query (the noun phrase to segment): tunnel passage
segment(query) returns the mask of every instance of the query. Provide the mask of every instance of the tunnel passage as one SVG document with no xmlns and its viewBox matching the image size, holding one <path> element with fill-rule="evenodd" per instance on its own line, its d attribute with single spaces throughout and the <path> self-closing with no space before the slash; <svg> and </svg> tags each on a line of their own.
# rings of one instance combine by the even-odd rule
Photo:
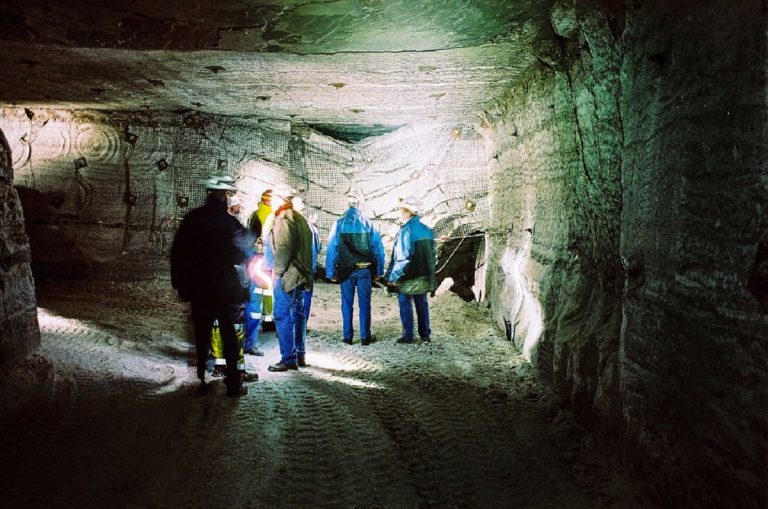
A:
<svg viewBox="0 0 768 509">
<path fill-rule="evenodd" d="M 397 227 L 396 198 L 415 192 L 426 199 L 430 223 L 443 239 L 438 267 L 450 272 L 460 294 L 479 286 L 497 322 L 555 392 L 559 410 L 573 412 L 634 475 L 650 484 L 656 504 L 763 507 L 766 502 L 766 314 L 764 310 L 764 233 L 766 229 L 765 4 L 760 1 L 615 2 L 558 0 L 538 3 L 469 1 L 426 2 L 418 9 L 396 0 L 379 10 L 374 2 L 310 2 L 287 9 L 202 6 L 188 14 L 144 0 L 117 9 L 111 0 L 90 5 L 88 14 L 39 2 L 7 0 L 0 9 L 0 61 L 8 72 L 0 76 L 1 128 L 6 132 L 18 185 L 42 192 L 65 192 L 57 225 L 94 266 L 109 262 L 126 277 L 164 277 L 167 251 L 180 218 L 204 197 L 198 182 L 215 172 L 234 176 L 252 204 L 264 187 L 283 177 L 303 192 L 324 233 L 345 206 L 346 194 L 363 194 L 367 212 L 390 241 Z M 15 215 L 6 228 L 14 252 L 5 257 L 17 272 L 25 260 Z M 5 298 L 13 312 L 34 306 L 28 283 L 23 301 Z M 473 248 L 477 250 L 475 280 L 469 285 Z M 256 17 L 260 22 L 246 28 L 232 21 Z M 483 247 L 474 244 L 474 232 L 484 232 Z"/>
<path fill-rule="evenodd" d="M 437 252 L 436 269 L 436 283 L 438 288 L 446 278 L 451 280 L 450 290 L 466 301 L 483 300 L 485 289 L 476 284 L 476 275 L 484 263 L 485 247 L 484 237 L 486 233 L 466 225 L 452 230 L 446 237 L 442 238 Z M 445 218 L 444 222 L 452 222 L 452 218 Z"/>
<path fill-rule="evenodd" d="M 301 191 L 308 217 L 316 215 L 319 232 L 325 242 L 333 223 L 346 210 L 348 196 L 357 196 L 361 210 L 373 220 L 389 245 L 397 232 L 400 200 L 413 194 L 424 202 L 423 219 L 434 228 L 438 240 L 469 228 L 482 230 L 489 218 L 487 175 L 482 134 L 473 126 L 410 125 L 381 133 L 375 126 L 364 132 L 380 134 L 353 143 L 330 137 L 309 127 L 286 121 L 240 119 L 199 113 L 133 114 L 38 110 L 31 119 L 24 109 L 6 110 L 0 122 L 18 150 L 16 184 L 28 214 L 27 229 L 37 248 L 35 262 L 37 272 L 75 277 L 117 258 L 145 259 L 156 263 L 166 255 L 176 226 L 188 210 L 201 204 L 205 194 L 201 182 L 210 174 L 228 174 L 236 179 L 244 203 L 239 218 L 245 222 L 257 205 L 263 191 L 284 181 Z M 462 222 L 460 231 L 453 223 Z"/>
</svg>

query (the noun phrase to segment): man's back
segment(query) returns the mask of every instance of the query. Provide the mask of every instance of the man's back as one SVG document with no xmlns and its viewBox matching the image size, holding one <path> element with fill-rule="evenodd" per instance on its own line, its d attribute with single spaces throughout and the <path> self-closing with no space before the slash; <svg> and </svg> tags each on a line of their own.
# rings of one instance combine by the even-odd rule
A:
<svg viewBox="0 0 768 509">
<path fill-rule="evenodd" d="M 329 237 L 326 255 L 327 268 L 334 274 L 337 267 L 341 269 L 349 269 L 361 263 L 369 263 L 375 265 L 377 275 L 382 275 L 384 263 L 384 249 L 380 236 L 373 223 L 355 208 L 349 208 L 341 218 L 337 220 Z"/>
<path fill-rule="evenodd" d="M 238 220 L 227 212 L 226 204 L 209 201 L 206 205 L 190 211 L 183 220 L 176 234 L 171 252 L 171 265 L 172 285 L 179 290 L 180 296 L 188 300 L 217 300 L 223 302 L 237 302 L 243 299 L 243 287 L 234 265 L 244 264 L 244 251 L 249 241 L 247 233 Z"/>
<path fill-rule="evenodd" d="M 393 255 L 390 266 L 389 275 L 390 280 L 399 282 L 401 294 L 422 294 L 435 290 L 435 246 L 433 230 L 421 222 L 419 216 L 412 216 L 403 226 L 396 236 L 393 251 Z"/>
<path fill-rule="evenodd" d="M 292 209 L 288 209 L 276 215 L 271 238 L 271 242 L 273 262 L 273 267 L 276 276 L 283 279 L 284 290 L 289 291 L 302 283 L 306 289 L 311 289 L 313 280 L 312 273 L 312 234 L 306 219 L 298 212 Z"/>
</svg>

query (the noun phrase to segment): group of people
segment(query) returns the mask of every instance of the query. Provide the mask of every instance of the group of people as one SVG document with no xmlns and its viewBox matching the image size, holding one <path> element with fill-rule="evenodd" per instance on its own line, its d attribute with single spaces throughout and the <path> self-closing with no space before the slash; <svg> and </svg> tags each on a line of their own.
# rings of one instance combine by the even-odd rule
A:
<svg viewBox="0 0 768 509">
<path fill-rule="evenodd" d="M 322 245 L 316 226 L 302 214 L 303 202 L 295 189 L 282 184 L 263 192 L 259 206 L 245 227 L 237 218 L 240 203 L 233 178 L 215 175 L 204 182 L 207 192 L 206 204 L 189 212 L 182 221 L 176 234 L 171 252 L 171 280 L 181 300 L 189 301 L 194 331 L 200 393 L 211 388 L 205 379 L 207 360 L 216 339 L 220 341 L 224 364 L 213 370 L 223 371 L 227 397 L 238 397 L 247 393 L 246 382 L 257 379 L 256 374 L 246 374 L 243 353 L 262 355 L 257 346 L 259 327 L 264 317 L 274 317 L 281 360 L 268 366 L 270 372 L 286 372 L 306 366 L 306 322 L 310 311 L 317 260 Z M 355 292 L 358 300 L 361 345 L 370 345 L 375 339 L 371 332 L 371 295 L 374 281 L 397 293 L 403 330 L 399 343 L 414 343 L 413 308 L 415 304 L 419 338 L 429 342 L 431 333 L 427 295 L 435 289 L 435 249 L 433 231 L 418 219 L 423 205 L 414 196 L 400 202 L 402 226 L 395 237 L 389 267 L 385 270 L 385 254 L 381 236 L 373 224 L 359 209 L 359 199 L 350 196 L 348 209 L 335 223 L 328 238 L 326 257 L 326 278 L 340 284 L 344 343 L 353 344 L 353 315 Z"/>
</svg>

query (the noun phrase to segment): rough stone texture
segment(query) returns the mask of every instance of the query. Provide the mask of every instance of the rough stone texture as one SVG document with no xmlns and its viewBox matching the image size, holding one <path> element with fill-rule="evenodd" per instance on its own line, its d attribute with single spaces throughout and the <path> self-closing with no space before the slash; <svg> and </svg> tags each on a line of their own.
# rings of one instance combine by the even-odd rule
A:
<svg viewBox="0 0 768 509">
<path fill-rule="evenodd" d="M 385 124 L 392 126 L 428 121 L 465 123 L 476 120 L 477 112 L 536 61 L 530 50 L 547 44 L 549 25 L 546 7 L 552 0 L 507 2 L 500 10 L 497 0 L 442 0 L 438 2 L 345 0 L 315 1 L 274 0 L 251 2 L 202 2 L 137 0 L 128 4 L 114 0 L 77 2 L 77 6 L 43 0 L 5 0 L 0 6 L 0 67 L 19 71 L 0 75 L 0 105 L 20 105 L 36 108 L 121 110 L 168 110 L 187 109 L 226 115 L 294 119 L 313 124 Z"/>
<path fill-rule="evenodd" d="M 766 3 L 755 0 L 740 2 L 646 2 L 631 11 L 627 21 L 626 56 L 622 70 L 622 108 L 625 132 L 621 253 L 630 268 L 626 288 L 621 358 L 621 376 L 627 456 L 670 506 L 761 507 L 768 505 L 768 317 L 747 287 L 767 225 L 768 174 L 766 104 Z"/>
<path fill-rule="evenodd" d="M 507 3 L 500 9 L 498 0 L 443 0 L 432 2 L 409 0 L 372 1 L 368 0 L 239 0 L 224 2 L 200 2 L 192 4 L 185 0 L 135 0 L 127 4 L 118 0 L 81 0 L 74 9 L 72 3 L 41 0 L 6 0 L 0 7 L 0 39 L 87 48 L 194 50 L 211 49 L 234 51 L 309 54 L 356 52 L 418 51 L 477 46 L 509 36 L 525 25 L 529 27 L 547 25 L 547 9 L 552 0 L 520 0 Z"/>
<path fill-rule="evenodd" d="M 217 51 L 182 52 L 63 48 L 0 43 L 0 66 L 13 68 L 26 58 L 37 58 L 31 65 L 22 65 L 23 72 L 0 75 L 0 105 L 18 105 L 33 108 L 121 110 L 191 110 L 224 115 L 276 118 L 311 124 L 380 124 L 399 126 L 412 122 L 474 122 L 487 101 L 507 87 L 510 79 L 523 73 L 533 60 L 531 55 L 523 51 L 529 41 L 523 40 L 516 43 L 412 53 L 314 55 L 233 53 Z"/>
<path fill-rule="evenodd" d="M 626 11 L 582 2 L 559 2 L 552 8 L 552 23 L 560 48 L 536 55 L 542 64 L 539 73 L 511 89 L 489 113 L 487 127 L 492 190 L 489 271 L 490 296 L 496 317 L 511 329 L 512 336 L 583 422 L 605 432 L 611 449 L 621 442 L 626 460 L 641 480 L 648 481 L 658 502 L 665 506 L 764 507 L 768 496 L 768 404 L 766 288 L 766 91 L 765 5 L 757 2 L 726 3 L 629 3 Z"/>
<path fill-rule="evenodd" d="M 557 5 L 553 18 L 567 11 L 572 17 L 566 37 L 561 39 L 558 51 L 552 53 L 540 72 L 505 96 L 487 133 L 491 141 L 492 211 L 490 270 L 495 271 L 490 292 L 496 316 L 511 326 L 517 343 L 528 350 L 541 375 L 553 381 L 556 389 L 582 420 L 605 430 L 618 428 L 620 415 L 618 391 L 618 344 L 621 310 L 619 304 L 621 277 L 618 252 L 618 234 L 620 207 L 620 175 L 622 132 L 617 106 L 620 53 L 607 17 L 601 11 Z M 562 33 L 563 22 L 552 21 Z"/>
<path fill-rule="evenodd" d="M 0 368 L 4 368 L 25 356 L 40 344 L 40 335 L 37 318 L 34 284 L 30 267 L 29 243 L 24 231 L 24 218 L 18 197 L 13 187 L 12 153 L 4 134 L 0 129 L 0 301 L 3 305 L 0 309 Z"/>
<path fill-rule="evenodd" d="M 264 190 L 284 181 L 302 191 L 308 216 L 316 215 L 321 235 L 326 238 L 333 223 L 347 207 L 347 195 L 354 194 L 362 200 L 362 209 L 375 221 L 388 242 L 397 228 L 399 198 L 415 195 L 425 203 L 424 217 L 447 247 L 440 250 L 440 278 L 465 274 L 461 262 L 474 260 L 477 238 L 464 238 L 488 226 L 487 174 L 482 137 L 472 126 L 441 125 L 408 126 L 376 138 L 349 143 L 326 136 L 304 126 L 272 120 L 241 119 L 199 114 L 70 112 L 66 111 L 5 109 L 0 119 L 0 125 L 9 135 L 14 154 L 17 187 L 27 214 L 27 228 L 33 248 L 33 266 L 37 277 L 79 277 L 108 262 L 119 260 L 163 260 L 180 220 L 189 209 L 202 203 L 205 193 L 201 181 L 215 173 L 235 176 L 243 198 L 241 220 L 246 221 Z M 145 276 L 147 267 L 138 263 L 136 276 Z M 456 281 L 466 289 L 471 281 Z"/>
</svg>

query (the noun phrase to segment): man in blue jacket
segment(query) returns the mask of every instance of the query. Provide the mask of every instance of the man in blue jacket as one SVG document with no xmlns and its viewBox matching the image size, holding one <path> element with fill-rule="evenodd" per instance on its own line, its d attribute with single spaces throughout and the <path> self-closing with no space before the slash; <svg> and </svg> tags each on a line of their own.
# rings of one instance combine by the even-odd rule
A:
<svg viewBox="0 0 768 509">
<path fill-rule="evenodd" d="M 384 250 L 381 236 L 372 223 L 358 210 L 359 200 L 355 197 L 348 197 L 349 208 L 333 226 L 329 236 L 326 254 L 326 277 L 341 284 L 341 306 L 343 321 L 343 343 L 352 344 L 354 334 L 353 325 L 353 310 L 355 290 L 358 296 L 361 345 L 366 346 L 372 343 L 371 326 L 371 302 L 372 280 L 382 276 L 384 272 Z"/>
<path fill-rule="evenodd" d="M 403 224 L 394 240 L 392 255 L 386 278 L 389 286 L 397 291 L 403 335 L 396 342 L 401 343 L 413 343 L 413 303 L 416 309 L 419 335 L 422 341 L 429 342 L 431 334 L 427 294 L 435 290 L 435 245 L 433 230 L 420 221 L 419 214 L 423 207 L 422 202 L 413 196 L 401 201 L 401 219 Z"/>
</svg>

